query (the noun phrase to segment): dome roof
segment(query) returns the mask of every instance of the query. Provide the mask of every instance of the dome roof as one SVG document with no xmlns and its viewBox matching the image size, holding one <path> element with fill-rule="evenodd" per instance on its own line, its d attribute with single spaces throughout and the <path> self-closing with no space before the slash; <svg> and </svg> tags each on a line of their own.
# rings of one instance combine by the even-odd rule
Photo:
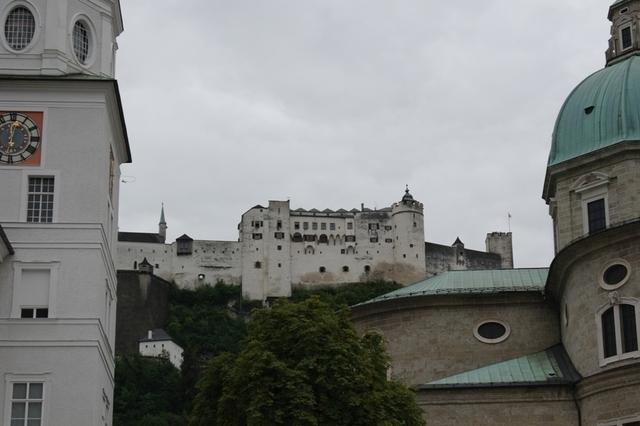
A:
<svg viewBox="0 0 640 426">
<path fill-rule="evenodd" d="M 640 141 L 640 57 L 634 55 L 623 61 L 614 64 L 594 73 L 577 86 L 566 100 L 558 116 L 554 130 L 548 164 L 550 166 L 581 156 L 618 143 L 630 140 Z"/>
</svg>

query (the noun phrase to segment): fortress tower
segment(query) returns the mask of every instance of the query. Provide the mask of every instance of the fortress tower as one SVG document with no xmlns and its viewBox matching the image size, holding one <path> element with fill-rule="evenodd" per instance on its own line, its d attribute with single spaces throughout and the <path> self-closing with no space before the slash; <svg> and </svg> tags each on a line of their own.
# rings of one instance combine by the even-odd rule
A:
<svg viewBox="0 0 640 426">
<path fill-rule="evenodd" d="M 393 246 L 394 270 L 393 279 L 399 282 L 407 284 L 417 281 L 425 277 L 426 272 L 425 253 L 425 240 L 423 204 L 414 199 L 407 186 L 405 193 L 400 202 L 394 203 L 392 207 L 392 219 L 394 230 L 394 241 Z"/>
</svg>

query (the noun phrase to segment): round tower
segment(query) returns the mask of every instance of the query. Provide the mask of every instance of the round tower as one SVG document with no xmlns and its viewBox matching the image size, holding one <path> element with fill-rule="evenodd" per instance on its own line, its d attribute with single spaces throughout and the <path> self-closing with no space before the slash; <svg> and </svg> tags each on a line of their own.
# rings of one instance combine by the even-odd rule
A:
<svg viewBox="0 0 640 426">
<path fill-rule="evenodd" d="M 393 248 L 395 268 L 394 269 L 394 280 L 404 284 L 408 284 L 423 279 L 426 273 L 425 254 L 425 242 L 424 221 L 423 204 L 414 199 L 407 186 L 405 193 L 400 202 L 394 203 L 392 207 L 392 218 L 394 229 L 394 244 Z"/>
<path fill-rule="evenodd" d="M 583 380 L 577 384 L 576 393 L 583 424 L 626 424 L 622 420 L 637 415 L 637 399 L 640 394 L 640 382 L 621 378 L 640 377 L 640 214 L 640 91 L 640 63 L 637 25 L 640 15 L 640 0 L 618 0 L 610 7 L 608 16 L 612 23 L 606 67 L 589 76 L 573 90 L 563 105 L 556 122 L 547 169 L 543 193 L 553 220 L 556 256 L 551 266 L 546 291 L 556 303 L 560 315 L 562 343 Z"/>
</svg>

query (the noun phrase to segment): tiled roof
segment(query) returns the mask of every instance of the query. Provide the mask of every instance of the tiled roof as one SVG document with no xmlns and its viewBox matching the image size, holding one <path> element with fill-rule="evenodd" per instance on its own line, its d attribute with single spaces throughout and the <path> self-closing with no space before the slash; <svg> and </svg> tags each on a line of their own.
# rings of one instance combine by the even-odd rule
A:
<svg viewBox="0 0 640 426">
<path fill-rule="evenodd" d="M 118 232 L 118 241 L 129 242 L 154 243 L 164 243 L 163 238 L 159 234 L 155 233 L 128 232 L 127 232 Z"/>
<path fill-rule="evenodd" d="M 452 294 L 466 294 L 516 292 L 543 292 L 548 274 L 548 268 L 527 268 L 521 269 L 476 270 L 449 271 L 375 298 L 365 302 L 360 305 L 395 299 L 429 295 Z"/>
<path fill-rule="evenodd" d="M 420 389 L 437 389 L 457 387 L 491 387 L 572 384 L 580 380 L 580 376 L 573 366 L 562 345 L 557 345 L 542 352 L 528 355 L 465 372 L 438 380 L 419 386 Z"/>
</svg>

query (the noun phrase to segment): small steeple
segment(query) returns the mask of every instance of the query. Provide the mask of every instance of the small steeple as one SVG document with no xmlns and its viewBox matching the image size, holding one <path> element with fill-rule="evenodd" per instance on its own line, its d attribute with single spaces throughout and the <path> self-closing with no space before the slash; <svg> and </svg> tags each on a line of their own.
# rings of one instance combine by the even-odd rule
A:
<svg viewBox="0 0 640 426">
<path fill-rule="evenodd" d="M 611 65 L 630 56 L 635 55 L 640 53 L 640 34 L 638 34 L 638 25 L 640 25 L 640 1 L 636 0 L 616 0 L 609 8 L 608 18 L 611 22 L 611 36 L 609 40 L 609 46 L 606 52 L 606 57 L 607 65 Z"/>
<path fill-rule="evenodd" d="M 162 242 L 166 242 L 166 230 L 168 227 L 166 223 L 164 209 L 164 204 L 162 203 L 160 219 L 159 226 L 159 230 L 158 234 L 162 237 Z"/>
<path fill-rule="evenodd" d="M 415 200 L 414 199 L 412 195 L 411 195 L 409 191 L 408 184 L 406 186 L 405 193 L 402 199 L 403 202 L 407 202 Z"/>
</svg>

